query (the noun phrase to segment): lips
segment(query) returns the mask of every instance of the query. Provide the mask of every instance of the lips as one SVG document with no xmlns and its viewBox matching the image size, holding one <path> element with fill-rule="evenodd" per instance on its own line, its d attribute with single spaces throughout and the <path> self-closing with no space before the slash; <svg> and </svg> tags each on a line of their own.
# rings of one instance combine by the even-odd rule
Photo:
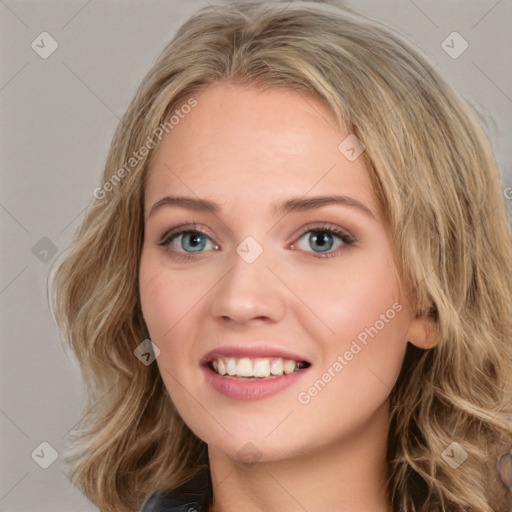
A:
<svg viewBox="0 0 512 512">
<path fill-rule="evenodd" d="M 206 381 L 216 390 L 223 395 L 231 399 L 242 400 L 256 400 L 269 397 L 291 386 L 306 374 L 311 364 L 304 356 L 294 352 L 269 345 L 261 344 L 259 345 L 232 345 L 219 347 L 207 353 L 201 360 L 201 365 Z"/>
</svg>

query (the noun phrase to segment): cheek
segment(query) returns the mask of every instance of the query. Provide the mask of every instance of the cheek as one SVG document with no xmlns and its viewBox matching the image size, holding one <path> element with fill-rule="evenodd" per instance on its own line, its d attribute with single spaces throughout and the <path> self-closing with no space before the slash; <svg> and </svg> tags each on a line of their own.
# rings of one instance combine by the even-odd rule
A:
<svg viewBox="0 0 512 512">
<path fill-rule="evenodd" d="M 316 340 L 321 340 L 319 360 L 315 374 L 302 390 L 305 394 L 299 403 L 313 402 L 321 408 L 333 403 L 342 401 L 343 405 L 339 410 L 348 413 L 361 408 L 362 404 L 368 404 L 368 412 L 385 400 L 397 377 L 405 353 L 408 316 L 401 295 L 393 264 L 388 255 L 366 254 L 359 252 L 357 258 L 347 262 L 346 271 L 331 273 L 326 286 L 313 286 L 309 279 L 303 279 L 301 293 L 308 298 L 308 305 L 323 322 L 313 322 L 306 328 L 317 333 Z"/>
<path fill-rule="evenodd" d="M 141 261 L 139 271 L 139 287 L 141 304 L 143 315 L 153 341 L 161 337 L 172 324 L 173 318 L 168 316 L 174 309 L 173 305 L 178 301 L 169 294 L 173 288 L 169 288 L 165 274 L 152 257 L 143 251 L 141 257 Z"/>
<path fill-rule="evenodd" d="M 160 351 L 160 355 L 156 360 L 159 371 L 168 392 L 175 404 L 179 404 L 180 413 L 185 415 L 188 405 L 186 400 L 181 400 L 182 390 L 180 383 L 184 382 L 187 373 L 183 371 L 190 356 L 190 347 L 185 343 L 179 343 L 187 337 L 186 320 L 187 314 L 191 314 L 194 302 L 198 302 L 195 296 L 194 287 L 186 287 L 180 279 L 179 273 L 173 276 L 162 264 L 157 256 L 143 251 L 139 272 L 139 289 L 143 316 L 148 329 L 150 338 Z"/>
<path fill-rule="evenodd" d="M 315 429 L 318 421 L 322 422 L 323 435 L 327 438 L 330 436 L 349 435 L 370 426 L 378 413 L 386 406 L 386 402 L 399 374 L 406 348 L 406 311 L 398 301 L 393 302 L 390 297 L 383 297 L 380 307 L 372 301 L 362 301 L 365 296 L 352 296 L 352 301 L 346 302 L 346 309 L 338 317 L 335 327 L 337 335 L 332 344 L 325 343 L 323 355 L 314 372 L 301 386 L 296 397 L 305 422 L 304 429 Z"/>
<path fill-rule="evenodd" d="M 329 332 L 332 343 L 338 348 L 342 348 L 343 344 L 377 323 L 377 329 L 390 331 L 397 327 L 399 315 L 397 309 L 403 309 L 400 290 L 393 263 L 387 252 L 375 253 L 358 250 L 346 258 L 338 268 L 328 265 L 315 271 L 314 275 L 310 273 L 302 273 L 293 279 L 295 292 L 306 304 L 315 317 L 316 330 L 326 338 Z M 304 315 L 297 315 L 297 318 L 304 318 Z"/>
<path fill-rule="evenodd" d="M 210 280 L 203 278 L 192 279 L 184 273 L 176 270 L 171 271 L 159 255 L 151 251 L 143 252 L 139 271 L 139 287 L 142 310 L 151 340 L 160 349 L 160 355 L 156 360 L 170 395 L 177 385 L 171 375 L 177 377 L 180 382 L 187 378 L 187 368 L 193 365 L 197 365 L 197 348 L 195 344 L 201 335 L 195 331 L 202 323 L 196 320 L 201 304 L 211 287 Z"/>
<path fill-rule="evenodd" d="M 201 301 L 208 289 L 207 283 L 203 280 L 195 279 L 191 282 L 183 274 L 178 271 L 171 272 L 159 256 L 149 251 L 143 251 L 139 271 L 139 286 L 141 303 L 143 315 L 151 335 L 156 340 L 164 341 L 171 338 L 181 321 L 186 320 L 186 316 L 193 312 L 195 306 Z"/>
</svg>

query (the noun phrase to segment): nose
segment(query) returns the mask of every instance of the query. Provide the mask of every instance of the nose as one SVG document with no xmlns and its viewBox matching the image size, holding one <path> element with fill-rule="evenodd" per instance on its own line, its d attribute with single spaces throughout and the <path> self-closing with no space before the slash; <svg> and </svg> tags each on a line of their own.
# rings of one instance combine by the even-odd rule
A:
<svg viewBox="0 0 512 512">
<path fill-rule="evenodd" d="M 277 272 L 269 264 L 264 251 L 256 260 L 251 263 L 234 251 L 230 259 L 231 267 L 212 290 L 210 312 L 214 318 L 225 323 L 244 324 L 251 322 L 264 322 L 271 323 L 280 321 L 285 314 L 286 306 L 286 297 L 289 292 L 282 280 L 277 277 Z"/>
</svg>

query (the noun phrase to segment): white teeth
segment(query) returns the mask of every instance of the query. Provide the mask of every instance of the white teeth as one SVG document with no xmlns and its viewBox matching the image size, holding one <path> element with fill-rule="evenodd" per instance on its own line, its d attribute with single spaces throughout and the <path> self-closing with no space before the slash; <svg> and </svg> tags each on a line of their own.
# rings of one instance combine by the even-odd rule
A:
<svg viewBox="0 0 512 512">
<path fill-rule="evenodd" d="M 304 364 L 289 359 L 275 358 L 253 358 L 244 357 L 240 358 L 224 357 L 219 357 L 211 363 L 214 370 L 221 375 L 225 375 L 251 378 L 249 377 L 266 378 L 271 376 L 279 376 L 285 374 L 289 374 L 302 368 L 304 368 Z"/>
<path fill-rule="evenodd" d="M 284 372 L 287 374 L 292 373 L 295 369 L 296 365 L 295 361 L 291 360 L 286 360 L 284 363 Z"/>
<path fill-rule="evenodd" d="M 271 361 L 270 366 L 270 370 L 273 376 L 274 375 L 282 375 L 283 373 L 283 360 L 280 358 L 276 358 Z"/>
<path fill-rule="evenodd" d="M 253 373 L 254 377 L 256 377 L 265 378 L 270 376 L 270 363 L 268 359 L 256 359 L 253 364 Z"/>
<path fill-rule="evenodd" d="M 237 368 L 236 360 L 233 358 L 228 358 L 227 361 L 226 368 L 228 375 L 230 375 L 232 376 L 236 374 Z"/>
<path fill-rule="evenodd" d="M 249 377 L 253 376 L 253 370 L 251 360 L 248 358 L 240 358 L 236 366 L 237 370 L 236 374 L 239 376 L 245 377 Z"/>
</svg>

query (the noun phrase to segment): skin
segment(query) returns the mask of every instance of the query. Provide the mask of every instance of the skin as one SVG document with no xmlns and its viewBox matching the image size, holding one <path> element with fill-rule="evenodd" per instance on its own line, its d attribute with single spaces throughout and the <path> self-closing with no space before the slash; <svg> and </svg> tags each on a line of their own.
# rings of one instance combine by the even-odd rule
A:
<svg viewBox="0 0 512 512">
<path fill-rule="evenodd" d="M 414 314 L 398 281 L 387 229 L 382 220 L 362 156 L 350 162 L 337 148 L 349 133 L 337 127 L 328 110 L 317 99 L 290 89 L 267 89 L 225 83 L 214 84 L 194 96 L 199 104 L 164 137 L 151 162 L 145 193 L 146 224 L 139 279 L 143 313 L 152 341 L 162 352 L 156 360 L 166 388 L 184 421 L 208 446 L 215 501 L 213 511 L 230 512 L 243 508 L 248 511 L 330 510 L 335 511 L 391 511 L 385 487 L 387 469 L 385 453 L 389 418 L 387 397 L 398 375 L 408 341 L 426 349 L 433 344 L 427 320 Z M 313 366 L 291 386 L 275 395 L 256 401 L 241 401 L 225 397 L 208 385 L 198 360 L 212 349 L 229 343 L 255 344 L 264 342 L 300 353 Z M 305 405 L 296 398 L 326 372 L 368 326 L 373 326 L 396 303 L 402 308 L 330 381 Z M 320 208 L 275 215 L 269 204 L 296 197 L 322 196 L 336 194 L 348 196 L 367 206 L 369 213 L 348 205 L 327 205 Z M 220 205 L 221 212 L 193 211 L 174 205 L 161 206 L 148 215 L 155 202 L 170 194 L 212 200 Z M 203 252 L 194 252 L 189 239 L 179 236 L 167 247 L 159 245 L 162 236 L 172 228 L 194 223 L 207 232 Z M 319 246 L 307 239 L 313 230 L 325 225 L 349 232 L 356 241 L 347 245 L 332 234 L 330 257 L 321 259 Z M 264 251 L 251 265 L 234 250 L 248 236 L 254 236 Z M 237 452 L 249 442 L 256 447 L 259 459 L 256 464 L 244 464 Z M 179 259 L 176 254 L 191 255 L 189 260 Z"/>
</svg>

